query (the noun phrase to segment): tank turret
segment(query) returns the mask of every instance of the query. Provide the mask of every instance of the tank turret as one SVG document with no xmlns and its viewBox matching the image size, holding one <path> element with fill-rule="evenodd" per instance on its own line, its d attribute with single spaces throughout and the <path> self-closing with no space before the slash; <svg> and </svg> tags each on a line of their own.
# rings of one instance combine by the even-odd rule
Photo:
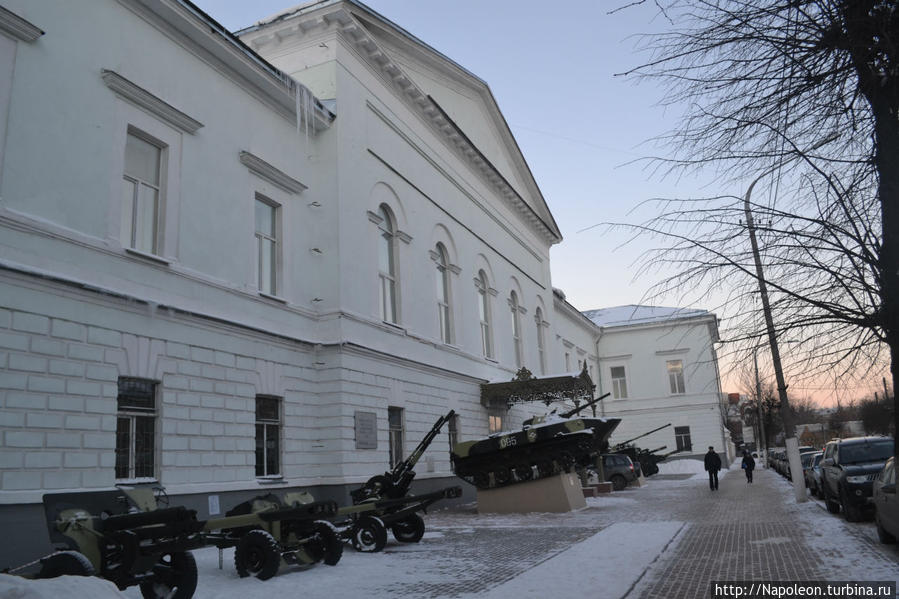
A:
<svg viewBox="0 0 899 599">
<path fill-rule="evenodd" d="M 561 414 L 553 413 L 527 419 L 520 430 L 496 433 L 482 439 L 457 443 L 453 448 L 451 456 L 454 471 L 457 476 L 481 489 L 503 486 L 551 476 L 563 472 L 570 472 L 572 468 L 591 465 L 607 446 L 607 439 L 620 422 L 618 418 L 581 418 L 578 413 L 608 396 L 607 394 Z"/>
</svg>

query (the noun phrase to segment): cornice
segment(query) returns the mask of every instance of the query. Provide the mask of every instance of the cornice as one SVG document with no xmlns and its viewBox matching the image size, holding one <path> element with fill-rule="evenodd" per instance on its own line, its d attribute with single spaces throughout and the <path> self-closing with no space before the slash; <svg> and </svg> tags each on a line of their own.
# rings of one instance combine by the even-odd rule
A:
<svg viewBox="0 0 899 599">
<path fill-rule="evenodd" d="M 290 193 L 298 194 L 308 188 L 303 183 L 291 177 L 279 169 L 255 155 L 247 151 L 239 151 L 239 161 L 253 173 L 262 178 L 272 183 L 278 187 Z"/>
<path fill-rule="evenodd" d="M 155 95 L 115 72 L 107 69 L 101 69 L 101 77 L 106 86 L 120 96 L 146 110 L 175 127 L 189 134 L 193 134 L 205 125 L 174 107 Z"/>
<path fill-rule="evenodd" d="M 336 115 L 329 110 L 305 87 L 269 63 L 227 30 L 187 0 L 117 0 L 122 4 L 158 28 L 172 39 L 237 83 L 290 121 L 296 121 L 297 128 L 308 128 L 308 133 L 314 134 L 329 128 Z"/>
<path fill-rule="evenodd" d="M 552 244 L 560 242 L 562 237 L 542 220 L 498 170 L 481 152 L 431 97 L 426 94 L 405 74 L 403 69 L 380 47 L 375 39 L 357 19 L 343 6 L 331 6 L 314 15 L 298 15 L 268 24 L 261 25 L 247 32 L 260 33 L 248 41 L 256 49 L 277 45 L 291 38 L 304 36 L 308 32 L 322 28 L 333 28 L 357 53 L 370 68 L 381 77 L 400 99 L 416 114 L 467 164 L 493 187 L 505 203 L 547 243 Z"/>
<path fill-rule="evenodd" d="M 30 43 L 35 41 L 45 33 L 42 30 L 28 21 L 0 5 L 0 31 L 7 33 L 18 40 Z"/>
</svg>

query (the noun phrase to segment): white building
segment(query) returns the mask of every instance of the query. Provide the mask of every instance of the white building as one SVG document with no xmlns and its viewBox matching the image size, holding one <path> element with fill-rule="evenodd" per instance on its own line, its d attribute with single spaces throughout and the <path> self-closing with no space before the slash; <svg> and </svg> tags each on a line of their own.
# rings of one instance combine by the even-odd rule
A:
<svg viewBox="0 0 899 599">
<path fill-rule="evenodd" d="M 586 311 L 585 315 L 599 327 L 598 351 L 600 375 L 596 381 L 598 393 L 612 393 L 603 403 L 604 415 L 623 419 L 610 440 L 614 445 L 668 424 L 672 424 L 635 442 L 640 448 L 653 449 L 665 446 L 661 453 L 682 450 L 673 457 L 699 458 L 712 446 L 724 458 L 731 459 L 733 454 L 724 423 L 720 382 L 714 343 L 718 341 L 717 317 L 704 310 L 638 306 L 633 305 Z"/>
<path fill-rule="evenodd" d="M 120 482 L 162 484 L 175 501 L 197 509 L 202 518 L 264 491 L 301 488 L 346 502 L 347 491 L 410 452 L 438 417 L 453 409 L 459 415 L 434 442 L 417 469 L 422 488 L 459 484 L 449 471 L 449 441 L 484 436 L 490 427 L 514 424 L 545 406 L 520 406 L 490 414 L 479 401 L 482 382 L 509 380 L 522 365 L 539 375 L 598 368 L 595 328 L 552 292 L 548 251 L 562 236 L 485 82 L 366 7 L 353 1 L 325 1 L 281 15 L 234 36 L 186 0 L 92 0 L 88 2 L 3 1 L 0 20 L 0 459 L 0 511 L 10 543 L 0 550 L 0 567 L 15 565 L 46 550 L 40 501 L 44 492 L 108 488 Z"/>
</svg>

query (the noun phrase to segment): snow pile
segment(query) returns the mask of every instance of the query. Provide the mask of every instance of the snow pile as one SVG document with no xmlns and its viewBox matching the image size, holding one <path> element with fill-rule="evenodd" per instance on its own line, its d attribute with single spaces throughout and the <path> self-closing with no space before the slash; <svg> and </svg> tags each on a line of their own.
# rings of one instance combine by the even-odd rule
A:
<svg viewBox="0 0 899 599">
<path fill-rule="evenodd" d="M 97 577 L 65 576 L 50 579 L 36 580 L 31 580 L 16 576 L 4 574 L 0 574 L 0 599 L 57 599 L 63 597 L 101 599 L 122 599 L 123 596 L 112 582 Z"/>
<path fill-rule="evenodd" d="M 681 459 L 662 462 L 658 464 L 659 474 L 667 475 L 678 474 L 696 474 L 705 472 L 703 461 L 690 459 Z"/>
</svg>

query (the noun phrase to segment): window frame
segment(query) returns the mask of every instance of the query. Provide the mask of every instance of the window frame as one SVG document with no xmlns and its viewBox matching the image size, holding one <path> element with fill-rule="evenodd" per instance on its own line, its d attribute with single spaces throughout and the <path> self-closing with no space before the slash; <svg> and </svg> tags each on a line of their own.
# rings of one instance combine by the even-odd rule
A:
<svg viewBox="0 0 899 599">
<path fill-rule="evenodd" d="M 448 254 L 443 243 L 437 243 L 435 249 L 436 256 L 435 258 L 436 266 L 438 323 L 440 338 L 443 343 L 448 345 L 454 342 L 451 291 L 451 283 Z"/>
<path fill-rule="evenodd" d="M 385 204 L 380 204 L 376 213 L 381 222 L 377 222 L 378 234 L 378 251 L 376 252 L 378 264 L 378 285 L 379 307 L 380 316 L 383 322 L 396 325 L 400 323 L 398 294 L 399 280 L 398 272 L 397 231 L 396 220 L 390 208 Z M 387 271 L 383 270 L 382 257 L 382 250 L 386 246 L 387 258 Z M 388 301 L 388 291 L 390 296 Z"/>
<path fill-rule="evenodd" d="M 256 288 L 261 295 L 277 297 L 283 294 L 283 242 L 282 225 L 283 219 L 282 204 L 259 192 L 254 193 L 254 238 L 256 242 L 256 258 L 255 262 L 256 278 Z M 267 291 L 261 288 L 262 266 L 262 254 L 260 250 L 260 245 L 265 240 L 273 242 L 273 252 L 271 270 L 271 290 Z M 268 236 L 260 232 L 256 218 L 256 208 L 257 202 L 268 206 L 272 211 L 272 235 Z"/>
<path fill-rule="evenodd" d="M 686 426 L 674 426 L 675 446 L 677 451 L 685 451 L 692 452 L 692 441 L 690 428 L 687 424 Z M 686 438 L 686 444 L 682 443 Z"/>
<path fill-rule="evenodd" d="M 163 264 L 169 264 L 177 260 L 178 248 L 178 234 L 181 200 L 180 186 L 182 143 L 182 132 L 117 96 L 115 107 L 113 131 L 114 147 L 109 172 L 109 206 L 107 222 L 107 238 L 128 254 Z M 160 163 L 160 194 L 158 206 L 156 240 L 156 253 L 150 254 L 130 246 L 127 241 L 122 239 L 123 177 L 125 170 L 125 149 L 129 132 L 136 132 L 137 136 L 164 149 Z"/>
<path fill-rule="evenodd" d="M 157 425 L 159 410 L 159 382 L 152 379 L 120 376 L 117 381 L 118 388 L 116 408 L 116 437 L 114 453 L 114 476 L 116 481 L 142 481 L 157 480 L 157 470 L 158 462 L 156 454 L 158 449 L 157 437 L 159 432 Z M 137 462 L 138 446 L 137 431 L 138 419 L 152 423 L 149 452 L 143 451 L 150 457 L 149 473 L 142 471 L 139 475 Z M 153 407 L 145 407 L 134 404 L 123 404 L 123 398 L 137 397 L 137 394 L 127 394 L 122 391 L 123 383 L 133 382 L 152 386 L 150 401 Z M 128 423 L 127 442 L 127 472 L 125 476 L 120 476 L 120 438 L 121 432 L 118 425 L 124 420 Z"/>
<path fill-rule="evenodd" d="M 478 294 L 478 313 L 480 325 L 482 355 L 488 359 L 494 359 L 494 351 L 490 294 L 489 280 L 485 271 L 480 269 L 476 281 L 476 286 Z"/>
<path fill-rule="evenodd" d="M 612 398 L 617 400 L 620 399 L 629 399 L 628 388 L 627 366 L 622 364 L 609 365 L 610 387 L 612 391 Z M 619 368 L 622 369 L 622 377 L 616 377 L 614 371 Z M 623 393 L 619 392 L 621 391 L 619 383 L 620 381 L 623 385 Z"/>
<path fill-rule="evenodd" d="M 540 371 L 540 375 L 546 375 L 545 352 L 545 346 L 544 325 L 542 308 L 538 306 L 535 311 L 535 319 L 537 330 L 537 339 L 538 363 Z"/>
<path fill-rule="evenodd" d="M 498 407 L 492 407 L 487 409 L 487 416 L 488 434 L 498 433 L 503 431 L 505 422 L 508 415 L 508 410 Z"/>
<path fill-rule="evenodd" d="M 121 221 L 120 240 L 126 249 L 150 255 L 160 255 L 163 207 L 165 196 L 165 176 L 169 155 L 167 144 L 136 127 L 129 125 L 126 132 L 125 155 L 123 162 L 122 178 L 133 186 L 130 210 L 126 211 L 131 214 L 130 224 L 126 225 L 126 213 L 124 207 L 127 203 L 123 194 L 122 199 L 123 211 Z M 156 149 L 158 162 L 155 171 L 157 182 L 153 183 L 129 171 L 127 147 L 131 138 L 138 140 Z M 142 190 L 148 188 L 156 192 L 151 223 L 150 248 L 138 247 L 137 239 L 139 231 L 145 227 L 140 225 L 142 211 L 139 207 L 146 201 Z M 126 228 L 131 232 L 126 235 Z"/>
<path fill-rule="evenodd" d="M 669 396 L 682 395 L 686 394 L 686 390 L 684 370 L 684 364 L 682 359 L 678 359 L 674 360 L 666 360 L 666 372 L 668 376 L 669 388 Z M 678 365 L 677 370 L 671 371 L 674 364 Z"/>
<path fill-rule="evenodd" d="M 257 394 L 255 398 L 254 426 L 255 430 L 254 437 L 257 447 L 255 454 L 255 478 L 260 479 L 279 479 L 283 477 L 283 466 L 282 453 L 283 445 L 283 399 L 277 396 Z M 269 438 L 268 434 L 272 426 L 277 432 L 277 445 L 274 449 L 277 461 L 276 466 L 277 472 L 269 472 L 269 450 L 267 446 Z M 277 418 L 260 416 L 260 401 L 275 401 L 277 406 Z M 262 446 L 263 454 L 261 464 L 262 473 L 260 475 L 260 464 L 258 450 L 260 425 L 263 427 Z"/>
<path fill-rule="evenodd" d="M 515 365 L 517 368 L 521 368 L 523 364 L 523 354 L 522 339 L 520 321 L 520 308 L 517 292 L 513 289 L 510 293 L 509 302 L 512 320 L 512 340 Z"/>
<path fill-rule="evenodd" d="M 388 426 L 388 464 L 392 469 L 404 460 L 405 434 L 405 412 L 404 408 L 397 406 L 388 406 L 388 414 L 387 418 Z M 392 418 L 393 414 L 397 418 Z"/>
</svg>

